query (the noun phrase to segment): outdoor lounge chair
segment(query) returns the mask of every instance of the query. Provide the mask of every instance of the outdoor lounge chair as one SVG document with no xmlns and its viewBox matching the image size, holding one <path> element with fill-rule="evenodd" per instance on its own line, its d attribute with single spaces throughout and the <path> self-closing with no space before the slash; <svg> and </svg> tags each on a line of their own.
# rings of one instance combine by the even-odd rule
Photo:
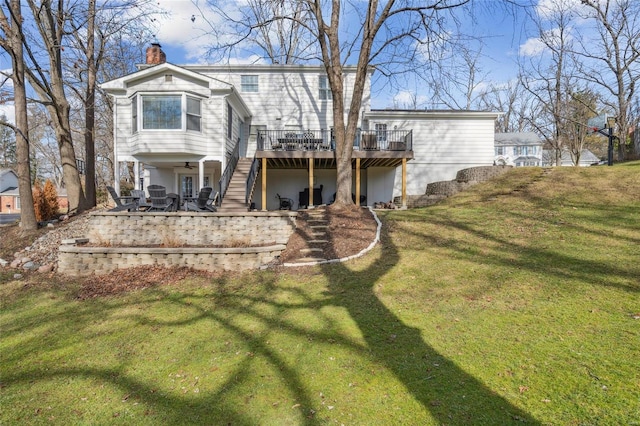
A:
<svg viewBox="0 0 640 426">
<path fill-rule="evenodd" d="M 108 211 L 115 212 L 127 210 L 128 211 L 133 211 L 137 209 L 137 204 L 132 197 L 120 197 L 112 186 L 106 186 L 107 189 L 116 206 Z"/>
<path fill-rule="evenodd" d="M 206 206 L 209 201 L 209 198 L 213 190 L 213 187 L 205 187 L 201 188 L 195 201 L 191 201 L 185 202 L 185 211 L 209 211 Z"/>
<path fill-rule="evenodd" d="M 219 192 L 212 192 L 207 200 L 204 206 L 204 209 L 199 211 L 210 212 L 216 212 L 217 210 L 217 204 L 219 201 Z"/>
<path fill-rule="evenodd" d="M 146 193 L 142 190 L 132 190 L 131 192 L 131 196 L 136 198 L 137 200 L 137 206 L 138 210 L 142 210 L 142 211 L 146 210 L 152 206 L 152 204 L 151 203 L 147 201 Z"/>
<path fill-rule="evenodd" d="M 173 199 L 168 197 L 167 196 L 166 189 L 164 186 L 156 185 L 150 185 L 146 188 L 149 191 L 151 203 L 151 207 L 148 208 L 147 211 L 168 211 L 172 209 L 173 203 Z"/>
<path fill-rule="evenodd" d="M 282 197 L 278 194 L 276 194 L 276 196 L 279 200 L 279 210 L 291 210 L 293 206 L 293 202 L 292 198 Z"/>
</svg>

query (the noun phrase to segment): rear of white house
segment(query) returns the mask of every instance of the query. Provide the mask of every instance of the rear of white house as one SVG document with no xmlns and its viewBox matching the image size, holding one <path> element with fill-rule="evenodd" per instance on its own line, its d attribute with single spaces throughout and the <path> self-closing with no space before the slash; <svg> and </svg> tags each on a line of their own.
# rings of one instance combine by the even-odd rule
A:
<svg viewBox="0 0 640 426">
<path fill-rule="evenodd" d="M 118 171 L 124 163 L 133 163 L 136 177 L 134 187 L 144 189 L 151 184 L 160 184 L 183 197 L 194 196 L 202 186 L 211 186 L 222 194 L 222 206 L 231 195 L 226 192 L 239 164 L 252 162 L 243 202 L 263 211 L 279 208 L 278 195 L 294 200 L 294 209 L 310 204 L 309 188 L 322 189 L 319 195 L 311 191 L 312 204 L 330 203 L 333 199 L 336 178 L 332 112 L 333 105 L 324 67 L 293 65 L 179 66 L 156 60 L 160 46 L 153 45 L 148 52 L 148 62 L 136 72 L 105 83 L 101 86 L 114 97 L 115 111 L 114 152 Z M 388 202 L 397 196 L 423 194 L 429 182 L 454 179 L 458 170 L 469 167 L 493 165 L 494 159 L 494 122 L 498 114 L 489 112 L 447 111 L 371 110 L 370 74 L 367 79 L 353 155 L 354 178 L 352 183 L 354 196 L 362 204 L 372 205 L 377 202 Z M 345 105 L 349 105 L 355 68 L 345 67 Z"/>
</svg>

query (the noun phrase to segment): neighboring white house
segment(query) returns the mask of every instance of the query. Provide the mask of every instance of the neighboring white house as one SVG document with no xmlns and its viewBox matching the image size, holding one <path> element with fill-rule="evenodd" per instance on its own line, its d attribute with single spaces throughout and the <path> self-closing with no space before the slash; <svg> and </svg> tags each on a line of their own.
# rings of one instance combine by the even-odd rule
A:
<svg viewBox="0 0 640 426">
<path fill-rule="evenodd" d="M 514 133 L 496 133 L 494 139 L 495 158 L 493 162 L 497 165 L 507 165 L 519 167 L 524 166 L 542 166 L 543 142 L 534 132 L 516 132 Z"/>
<path fill-rule="evenodd" d="M 177 66 L 166 62 L 159 45 L 154 44 L 147 51 L 147 63 L 139 67 L 139 71 L 105 83 L 101 87 L 113 96 L 115 109 L 114 154 L 118 167 L 125 162 L 133 162 L 137 188 L 159 183 L 182 197 L 195 195 L 201 186 L 212 186 L 224 196 L 228 183 L 238 161 L 253 161 L 257 174 L 246 187 L 253 188 L 251 201 L 259 209 L 278 209 L 277 194 L 297 201 L 304 188 L 323 186 L 322 200 L 314 200 L 314 204 L 330 202 L 335 191 L 336 174 L 333 131 L 333 101 L 323 66 L 281 65 L 199 65 Z M 434 181 L 454 179 L 458 170 L 469 167 L 493 165 L 494 159 L 494 123 L 499 113 L 462 111 L 371 110 L 370 73 L 365 85 L 358 132 L 354 141 L 353 164 L 354 169 L 353 192 L 361 194 L 366 204 L 390 200 L 403 194 L 424 194 L 427 184 Z M 351 99 L 355 67 L 344 67 L 344 103 L 348 106 Z"/>
</svg>

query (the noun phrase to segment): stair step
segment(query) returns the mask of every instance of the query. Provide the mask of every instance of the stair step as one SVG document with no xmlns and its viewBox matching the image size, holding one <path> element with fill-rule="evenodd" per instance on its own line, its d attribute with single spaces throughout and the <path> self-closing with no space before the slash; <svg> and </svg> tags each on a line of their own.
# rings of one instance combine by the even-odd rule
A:
<svg viewBox="0 0 640 426">
<path fill-rule="evenodd" d="M 322 249 L 318 248 L 306 248 L 300 250 L 300 253 L 308 254 L 313 253 L 322 253 L 323 251 Z"/>
<path fill-rule="evenodd" d="M 329 242 L 328 240 L 322 239 L 313 239 L 311 240 L 307 240 L 308 244 L 325 244 Z"/>
<path fill-rule="evenodd" d="M 316 262 L 323 261 L 327 260 L 325 258 L 317 257 L 304 257 L 291 262 L 292 264 L 299 263 Z"/>
</svg>

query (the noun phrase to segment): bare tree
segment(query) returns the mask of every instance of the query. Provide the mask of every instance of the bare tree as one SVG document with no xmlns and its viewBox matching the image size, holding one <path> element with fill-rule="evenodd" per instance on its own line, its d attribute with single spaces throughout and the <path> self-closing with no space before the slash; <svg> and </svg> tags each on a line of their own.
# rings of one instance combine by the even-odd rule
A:
<svg viewBox="0 0 640 426">
<path fill-rule="evenodd" d="M 479 105 L 483 94 L 479 89 L 486 80 L 489 73 L 482 69 L 480 63 L 482 56 L 482 43 L 474 48 L 469 44 L 473 41 L 463 39 L 453 43 L 448 43 L 446 50 L 442 52 L 438 59 L 433 61 L 433 66 L 429 68 L 431 72 L 424 75 L 429 77 L 426 81 L 435 97 L 441 101 L 445 106 L 451 109 L 469 110 Z M 482 41 L 476 40 L 479 44 Z"/>
<path fill-rule="evenodd" d="M 568 102 L 568 95 L 571 87 L 575 84 L 574 63 L 572 56 L 572 22 L 575 16 L 575 10 L 571 1 L 565 0 L 551 0 L 543 7 L 539 7 L 536 14 L 532 14 L 531 18 L 535 25 L 537 32 L 537 39 L 540 48 L 537 54 L 520 63 L 521 75 L 521 80 L 524 86 L 537 101 L 544 114 L 538 116 L 536 121 L 531 122 L 554 152 L 555 164 L 560 166 L 562 152 L 566 144 L 565 119 L 565 109 Z"/>
<path fill-rule="evenodd" d="M 589 118 L 594 118 L 597 105 L 598 97 L 594 92 L 587 90 L 582 90 L 578 91 L 571 91 L 566 113 L 566 122 L 565 129 L 567 137 L 567 144 L 566 148 L 570 155 L 572 161 L 575 166 L 579 165 L 581 156 L 587 142 L 588 128 L 585 124 Z"/>
<path fill-rule="evenodd" d="M 533 119 L 536 116 L 535 109 L 538 103 L 532 102 L 533 98 L 531 94 L 525 89 L 519 78 L 502 85 L 492 85 L 482 92 L 479 102 L 479 109 L 487 111 L 498 111 L 503 114 L 497 118 L 495 126 L 496 132 L 503 133 L 533 131 L 537 130 L 532 123 Z"/>
<path fill-rule="evenodd" d="M 71 108 L 65 90 L 62 62 L 64 27 L 67 17 L 64 0 L 59 0 L 54 6 L 50 1 L 38 2 L 34 0 L 26 0 L 31 14 L 29 21 L 35 26 L 33 35 L 23 31 L 23 46 L 25 50 L 27 62 L 26 73 L 27 79 L 37 95 L 41 103 L 46 107 L 55 130 L 62 166 L 65 186 L 67 190 L 70 212 L 83 212 L 88 206 L 78 172 L 70 122 L 70 112 Z"/>
<path fill-rule="evenodd" d="M 303 62 L 318 56 L 316 39 L 309 30 L 313 18 L 307 3 L 303 0 L 294 2 L 275 0 L 248 0 L 245 7 L 229 9 L 226 4 L 218 6 L 216 1 L 209 1 L 225 25 L 219 25 L 219 20 L 213 21 L 207 20 L 207 16 L 203 12 L 202 17 L 208 22 L 210 30 L 218 41 L 208 52 L 212 57 L 229 55 L 238 50 L 252 53 L 261 58 L 265 58 L 275 64 L 290 64 Z M 240 40 L 236 37 L 230 37 L 227 31 L 230 27 L 240 31 Z"/>
<path fill-rule="evenodd" d="M 23 34 L 22 27 L 23 21 L 20 0 L 13 0 L 9 2 L 5 0 L 4 7 L 0 8 L 0 28 L 2 32 L 0 39 L 0 46 L 11 56 L 13 72 L 12 76 L 14 92 L 15 124 L 13 128 L 16 134 L 16 147 L 18 186 L 21 202 L 21 223 L 23 231 L 29 231 L 37 229 L 37 224 L 33 200 L 29 156 L 29 142 L 27 112 L 27 103 L 25 73 L 25 64 L 23 56 Z"/>
<path fill-rule="evenodd" d="M 253 16 L 245 14 L 247 21 L 234 21 L 233 29 L 240 36 L 232 42 L 227 43 L 225 47 L 237 46 L 258 29 L 267 27 L 277 21 L 299 22 L 302 28 L 307 31 L 314 42 L 313 49 L 306 50 L 320 55 L 314 59 L 321 61 L 326 71 L 333 101 L 333 122 L 336 147 L 337 188 L 335 202 L 337 206 L 353 205 L 351 192 L 352 178 L 351 164 L 353 149 L 352 142 L 356 135 L 367 76 L 372 67 L 387 75 L 397 72 L 404 67 L 414 67 L 419 58 L 423 57 L 423 48 L 436 40 L 440 40 L 446 32 L 444 26 L 446 12 L 470 2 L 472 0 L 408 0 L 403 2 L 370 0 L 362 3 L 333 0 L 326 2 L 319 0 L 304 0 L 293 2 L 272 1 L 276 3 L 288 3 L 302 5 L 300 18 L 271 12 L 271 16 Z M 345 105 L 344 68 L 350 62 L 355 64 L 355 72 L 349 105 Z M 349 25 L 348 17 L 358 16 L 358 26 L 346 29 L 344 25 Z M 216 7 L 217 0 L 210 0 L 209 3 Z"/>
<path fill-rule="evenodd" d="M 151 38 L 150 30 L 141 23 L 147 22 L 146 18 L 159 12 L 152 0 L 128 0 L 115 3 L 103 3 L 97 8 L 95 0 L 81 0 L 69 5 L 68 10 L 67 31 L 69 35 L 69 47 L 64 64 L 65 70 L 65 83 L 82 105 L 83 119 L 79 120 L 81 137 L 84 142 L 85 186 L 87 205 L 96 206 L 96 136 L 98 132 L 96 118 L 98 102 L 96 98 L 98 89 L 97 84 L 100 70 L 107 61 L 113 69 L 123 69 L 115 64 L 122 58 L 117 54 L 123 48 L 115 49 L 107 55 L 107 48 L 116 48 L 112 40 L 120 41 L 123 46 L 130 46 L 133 40 L 144 38 L 145 41 Z"/>
<path fill-rule="evenodd" d="M 632 124 L 629 119 L 630 110 L 637 86 L 640 80 L 640 3 L 636 0 L 581 0 L 587 11 L 582 17 L 594 20 L 597 34 L 596 39 L 580 39 L 580 48 L 579 53 L 584 60 L 580 69 L 583 79 L 602 88 L 610 96 L 602 100 L 614 113 L 617 119 L 617 132 L 620 139 L 618 150 L 618 160 L 624 160 L 628 141 L 629 130 Z"/>
</svg>

